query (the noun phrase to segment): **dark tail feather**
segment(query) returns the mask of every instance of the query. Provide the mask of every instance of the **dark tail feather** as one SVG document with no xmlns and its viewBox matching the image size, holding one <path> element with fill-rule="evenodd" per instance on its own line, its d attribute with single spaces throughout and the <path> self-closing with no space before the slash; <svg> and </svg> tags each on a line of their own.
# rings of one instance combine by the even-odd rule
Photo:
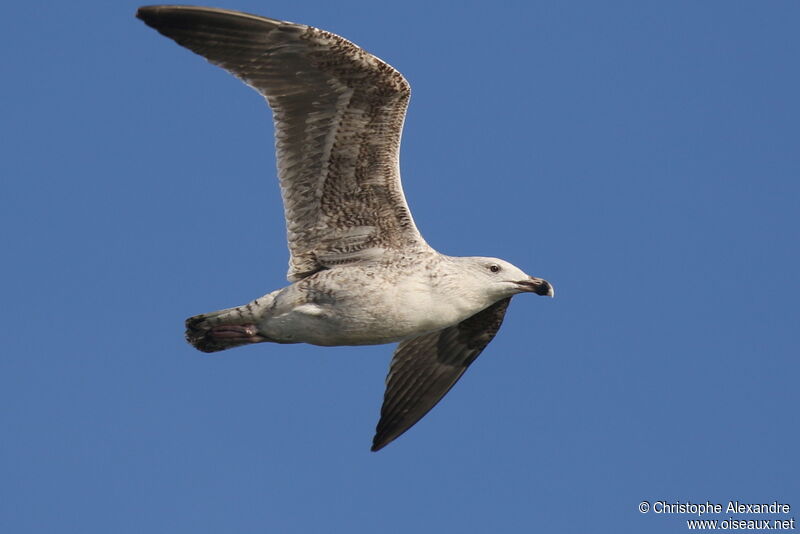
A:
<svg viewBox="0 0 800 534">
<path fill-rule="evenodd" d="M 220 351 L 239 346 L 250 344 L 270 341 L 270 339 L 260 334 L 255 323 L 255 317 L 245 306 L 194 316 L 186 319 L 186 340 L 200 351 L 208 353 Z"/>
</svg>

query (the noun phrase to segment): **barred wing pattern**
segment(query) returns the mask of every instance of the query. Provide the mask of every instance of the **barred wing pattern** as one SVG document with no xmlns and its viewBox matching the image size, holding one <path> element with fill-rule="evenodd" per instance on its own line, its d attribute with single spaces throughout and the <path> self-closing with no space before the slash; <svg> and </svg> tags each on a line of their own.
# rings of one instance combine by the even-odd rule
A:
<svg viewBox="0 0 800 534">
<path fill-rule="evenodd" d="M 288 279 L 294 282 L 326 267 L 379 258 L 384 251 L 428 248 L 417 230 L 403 194 L 399 170 L 399 144 L 411 88 L 401 74 L 392 67 L 339 36 L 315 28 L 227 10 L 185 6 L 152 6 L 140 8 L 136 15 L 154 29 L 233 74 L 265 96 L 274 114 L 278 171 L 285 212 L 290 258 Z"/>
</svg>

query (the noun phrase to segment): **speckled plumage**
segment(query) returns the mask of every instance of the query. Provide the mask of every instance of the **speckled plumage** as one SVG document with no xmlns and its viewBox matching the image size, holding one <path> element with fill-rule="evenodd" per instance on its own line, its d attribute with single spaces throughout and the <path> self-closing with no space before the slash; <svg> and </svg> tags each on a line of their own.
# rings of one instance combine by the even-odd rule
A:
<svg viewBox="0 0 800 534">
<path fill-rule="evenodd" d="M 228 71 L 261 93 L 273 110 L 278 171 L 286 219 L 290 256 L 288 278 L 292 284 L 241 306 L 188 318 L 186 339 L 201 351 L 212 352 L 242 345 L 263 342 L 344 345 L 378 344 L 400 341 L 387 378 L 387 391 L 372 449 L 377 451 L 413 425 L 444 396 L 498 331 L 512 295 L 525 291 L 552 295 L 552 288 L 546 281 L 528 276 L 508 262 L 491 258 L 459 258 L 444 256 L 430 248 L 417 230 L 403 194 L 399 170 L 399 144 L 411 88 L 401 74 L 387 64 L 339 36 L 312 27 L 225 10 L 185 6 L 153 6 L 140 8 L 136 15 L 159 32 Z"/>
</svg>

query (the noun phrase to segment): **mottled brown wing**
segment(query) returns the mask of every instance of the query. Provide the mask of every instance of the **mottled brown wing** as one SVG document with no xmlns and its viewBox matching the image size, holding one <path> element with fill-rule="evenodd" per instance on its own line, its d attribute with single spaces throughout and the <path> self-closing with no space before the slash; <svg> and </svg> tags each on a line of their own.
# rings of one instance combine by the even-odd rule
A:
<svg viewBox="0 0 800 534">
<path fill-rule="evenodd" d="M 377 451 L 395 439 L 415 424 L 441 400 L 494 337 L 501 326 L 511 297 L 498 302 L 456 325 L 401 342 L 395 351 L 386 381 L 386 389 L 380 418 L 373 441 L 372 450 Z"/>
<path fill-rule="evenodd" d="M 139 8 L 137 16 L 154 29 L 240 78 L 265 96 L 274 113 L 278 170 L 284 206 L 290 252 L 289 281 L 295 281 L 326 267 L 380 257 L 384 250 L 427 247 L 416 228 L 402 192 L 399 169 L 399 142 L 411 88 L 401 74 L 390 66 L 341 37 L 315 28 L 227 10 L 182 6 L 152 6 Z"/>
</svg>

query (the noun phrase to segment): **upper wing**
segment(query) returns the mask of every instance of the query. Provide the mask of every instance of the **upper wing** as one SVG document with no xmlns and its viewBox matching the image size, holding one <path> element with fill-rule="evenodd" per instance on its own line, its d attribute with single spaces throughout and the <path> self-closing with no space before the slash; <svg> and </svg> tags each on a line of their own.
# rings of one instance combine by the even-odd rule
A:
<svg viewBox="0 0 800 534">
<path fill-rule="evenodd" d="M 452 387 L 493 338 L 499 329 L 510 301 L 510 297 L 500 301 L 453 326 L 401 342 L 394 354 L 386 381 L 387 385 L 379 421 L 371 450 L 378 451 L 410 428 L 435 406 Z"/>
<path fill-rule="evenodd" d="M 316 28 L 220 9 L 179 6 L 151 6 L 139 8 L 136 16 L 167 37 L 232 73 L 265 96 L 274 114 L 278 168 L 291 255 L 288 279 L 293 282 L 325 267 L 377 257 L 385 250 L 427 246 L 416 228 L 402 192 L 399 169 L 399 142 L 411 88 L 401 74 L 390 66 L 341 37 Z"/>
</svg>

